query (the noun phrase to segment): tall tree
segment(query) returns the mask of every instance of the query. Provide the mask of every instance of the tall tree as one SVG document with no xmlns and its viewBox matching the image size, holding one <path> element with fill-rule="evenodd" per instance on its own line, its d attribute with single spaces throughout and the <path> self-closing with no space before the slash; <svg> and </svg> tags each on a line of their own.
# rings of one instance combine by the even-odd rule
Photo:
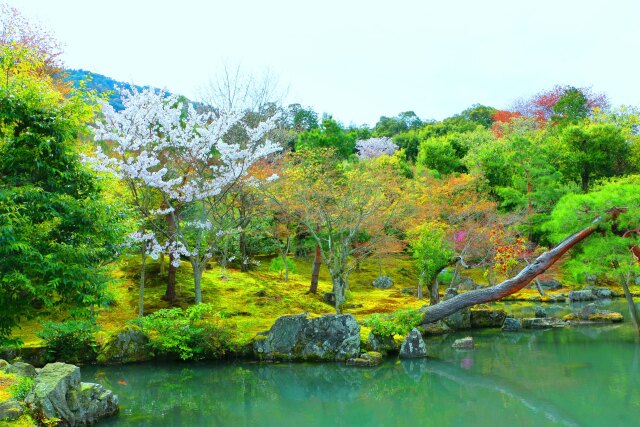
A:
<svg viewBox="0 0 640 427">
<path fill-rule="evenodd" d="M 5 341 L 20 318 L 32 315 L 36 306 L 66 304 L 74 312 L 101 302 L 109 277 L 104 267 L 117 254 L 121 230 L 117 205 L 108 205 L 101 196 L 100 186 L 95 176 L 81 164 L 76 137 L 84 132 L 85 123 L 93 117 L 94 108 L 86 102 L 87 95 L 68 88 L 62 93 L 47 74 L 32 73 L 30 67 L 41 67 L 45 59 L 38 51 L 22 46 L 34 63 L 23 61 L 8 78 L 0 83 L 0 225 L 0 342 Z M 4 58 L 12 47 L 1 45 L 0 56 Z"/>
<path fill-rule="evenodd" d="M 583 193 L 588 192 L 592 181 L 599 178 L 618 176 L 628 171 L 629 167 L 630 148 L 620 129 L 610 124 L 583 124 L 567 126 L 561 134 L 561 141 L 564 145 L 565 151 L 565 175 L 574 177 L 581 186 Z"/>
</svg>

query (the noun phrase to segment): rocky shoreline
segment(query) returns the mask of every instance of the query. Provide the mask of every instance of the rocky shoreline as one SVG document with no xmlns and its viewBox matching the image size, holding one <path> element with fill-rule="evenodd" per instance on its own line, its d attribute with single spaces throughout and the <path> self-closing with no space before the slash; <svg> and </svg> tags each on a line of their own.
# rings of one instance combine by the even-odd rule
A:
<svg viewBox="0 0 640 427">
<path fill-rule="evenodd" d="M 103 418 L 115 415 L 119 410 L 118 397 L 111 391 L 98 384 L 81 382 L 79 366 L 59 362 L 47 364 L 40 369 L 23 362 L 8 363 L 0 358 L 0 373 L 6 381 L 11 383 L 15 390 L 8 399 L 0 400 L 0 420 L 11 421 L 22 420 L 23 424 L 34 425 L 79 426 L 91 425 Z"/>
</svg>

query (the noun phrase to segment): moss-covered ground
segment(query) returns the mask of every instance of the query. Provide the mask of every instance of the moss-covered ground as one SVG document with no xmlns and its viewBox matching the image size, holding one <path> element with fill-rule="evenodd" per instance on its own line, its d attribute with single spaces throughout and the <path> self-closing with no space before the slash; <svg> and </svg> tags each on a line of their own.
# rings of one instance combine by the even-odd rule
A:
<svg viewBox="0 0 640 427">
<path fill-rule="evenodd" d="M 333 307 L 323 302 L 323 294 L 332 288 L 326 266 L 321 268 L 318 294 L 308 294 L 312 263 L 310 259 L 296 259 L 297 272 L 290 274 L 288 282 L 278 273 L 268 271 L 269 259 L 264 258 L 260 264 L 247 273 L 230 267 L 223 273 L 215 263 L 204 273 L 202 281 L 204 302 L 211 304 L 235 329 L 235 344 L 242 345 L 247 343 L 259 332 L 268 330 L 277 317 L 304 312 L 320 315 L 335 312 Z M 349 280 L 350 291 L 347 296 L 347 308 L 343 312 L 352 314 L 360 321 L 374 313 L 389 313 L 400 309 L 419 308 L 428 302 L 401 292 L 403 288 L 416 287 L 417 278 L 412 258 L 400 254 L 379 259 L 373 258 L 362 263 L 359 271 L 352 271 Z M 128 321 L 137 318 L 140 265 L 140 258 L 135 256 L 124 257 L 112 267 L 114 280 L 109 289 L 112 299 L 110 306 L 98 310 L 98 322 L 101 328 L 97 338 L 101 342 L 109 333 L 118 329 Z M 161 273 L 160 262 L 147 262 L 147 278 L 145 288 L 145 314 L 164 308 L 175 306 L 186 308 L 194 302 L 192 271 L 189 263 L 182 263 L 177 272 L 177 299 L 172 303 L 163 300 L 166 283 L 166 273 Z M 23 322 L 16 335 L 22 339 L 25 346 L 36 346 L 42 344 L 36 333 L 41 329 L 43 320 L 61 320 L 67 313 L 55 311 L 42 311 L 41 317 Z M 542 299 L 535 288 L 526 288 L 508 298 L 512 300 L 537 302 Z M 379 274 L 380 270 L 395 281 L 392 288 L 384 290 L 373 288 L 370 284 Z M 561 265 L 550 270 L 545 276 L 562 280 L 568 287 L 551 293 L 566 292 L 575 286 L 562 274 Z M 482 269 L 468 269 L 462 274 L 487 287 L 488 282 Z M 368 328 L 362 328 L 363 339 L 368 333 Z M 640 293 L 640 287 L 634 287 L 633 292 Z M 623 292 L 613 286 L 614 292 Z"/>
</svg>

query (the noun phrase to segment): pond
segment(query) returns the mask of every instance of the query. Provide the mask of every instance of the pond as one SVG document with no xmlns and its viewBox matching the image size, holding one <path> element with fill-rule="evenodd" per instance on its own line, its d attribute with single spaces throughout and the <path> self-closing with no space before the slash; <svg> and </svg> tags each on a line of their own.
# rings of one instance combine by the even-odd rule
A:
<svg viewBox="0 0 640 427">
<path fill-rule="evenodd" d="M 103 422 L 99 426 L 457 426 L 555 426 L 617 426 L 638 425 L 640 416 L 640 346 L 629 323 L 615 325 L 507 333 L 496 330 L 470 331 L 427 340 L 430 358 L 410 361 L 389 360 L 375 368 L 348 367 L 342 364 L 312 364 L 204 363 L 152 364 L 82 368 L 83 380 L 99 382 L 119 395 L 121 406 L 121 415 Z M 473 351 L 455 351 L 450 348 L 454 339 L 472 334 L 478 348 Z M 613 301 L 609 308 L 627 314 L 624 301 Z"/>
</svg>

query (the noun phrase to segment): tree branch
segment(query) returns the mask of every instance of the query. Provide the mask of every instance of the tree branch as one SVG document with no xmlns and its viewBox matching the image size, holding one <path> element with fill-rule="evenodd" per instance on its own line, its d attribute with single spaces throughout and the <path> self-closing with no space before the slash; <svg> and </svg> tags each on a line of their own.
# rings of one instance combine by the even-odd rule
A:
<svg viewBox="0 0 640 427">
<path fill-rule="evenodd" d="M 566 238 L 555 247 L 544 253 L 534 260 L 534 262 L 527 266 L 514 277 L 506 280 L 497 285 L 491 287 L 469 291 L 434 305 L 422 307 L 423 317 L 422 323 L 431 323 L 442 319 L 464 308 L 483 303 L 499 300 L 524 288 L 539 275 L 543 273 L 572 248 L 595 232 L 604 222 L 615 221 L 620 214 L 627 210 L 623 208 L 612 208 L 604 215 L 597 218 L 587 227 Z"/>
</svg>

